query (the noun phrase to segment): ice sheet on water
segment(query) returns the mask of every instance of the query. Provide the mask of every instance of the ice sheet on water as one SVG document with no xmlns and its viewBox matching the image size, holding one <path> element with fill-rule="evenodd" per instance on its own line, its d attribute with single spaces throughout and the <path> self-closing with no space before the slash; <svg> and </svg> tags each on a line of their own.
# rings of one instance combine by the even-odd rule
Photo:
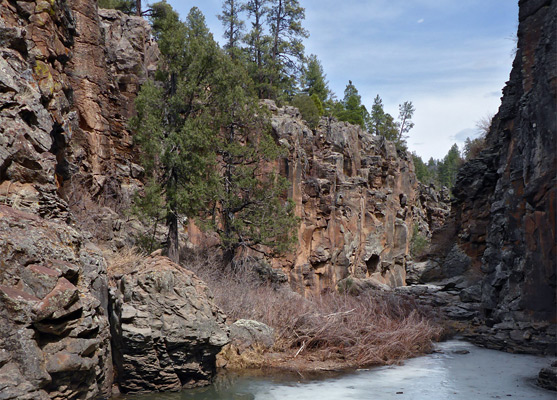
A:
<svg viewBox="0 0 557 400">
<path fill-rule="evenodd" d="M 522 400 L 557 400 L 556 393 L 537 388 L 534 383 L 540 369 L 548 365 L 551 360 L 540 357 L 511 354 L 480 348 L 462 341 L 454 340 L 438 344 L 437 352 L 421 357 L 405 361 L 404 365 L 381 367 L 321 380 L 307 380 L 285 379 L 281 376 L 270 378 L 240 378 L 231 386 L 224 389 L 210 388 L 202 393 L 187 391 L 171 395 L 152 394 L 147 397 L 129 398 L 139 400 L 327 400 L 408 400 L 484 400 L 499 399 Z"/>
</svg>

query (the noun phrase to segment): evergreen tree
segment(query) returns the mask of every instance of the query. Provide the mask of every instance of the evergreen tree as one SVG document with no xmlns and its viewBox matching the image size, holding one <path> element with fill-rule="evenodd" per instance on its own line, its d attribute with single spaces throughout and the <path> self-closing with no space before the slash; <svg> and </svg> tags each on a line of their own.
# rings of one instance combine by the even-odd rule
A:
<svg viewBox="0 0 557 400">
<path fill-rule="evenodd" d="M 371 123 L 368 128 L 370 133 L 374 134 L 378 136 L 384 136 L 384 133 L 386 121 L 386 114 L 384 110 L 382 100 L 378 94 L 374 100 L 371 111 Z"/>
<path fill-rule="evenodd" d="M 268 79 L 267 64 L 269 51 L 270 37 L 265 34 L 264 25 L 269 10 L 267 6 L 270 0 L 250 0 L 246 3 L 245 8 L 251 21 L 251 30 L 244 38 L 251 63 L 248 67 L 250 75 L 255 83 L 257 92 L 259 98 L 265 98 L 271 91 L 266 83 Z"/>
<path fill-rule="evenodd" d="M 462 161 L 458 147 L 455 143 L 441 162 L 438 163 L 438 172 L 439 180 L 440 184 L 449 188 L 453 187 L 456 180 L 456 176 L 459 168 L 462 163 Z"/>
<path fill-rule="evenodd" d="M 185 23 L 180 22 L 177 15 L 166 2 L 154 4 L 151 18 L 154 34 L 158 41 L 162 60 L 156 75 L 156 82 L 149 81 L 143 85 L 136 101 L 137 115 L 131 122 L 147 175 L 152 178 L 146 183 L 144 194 L 137 199 L 136 206 L 145 216 L 157 221 L 164 219 L 168 228 L 167 248 L 170 259 L 178 261 L 178 224 L 181 217 L 213 216 L 211 225 L 220 234 L 226 254 L 232 256 L 237 248 L 242 246 L 260 250 L 262 245 L 280 253 L 291 244 L 296 223 L 291 202 L 286 200 L 286 181 L 278 177 L 271 166 L 281 152 L 270 136 L 267 113 L 259 105 L 250 80 L 242 64 L 236 63 L 221 51 L 206 26 L 203 15 L 197 8 L 192 8 Z"/>
<path fill-rule="evenodd" d="M 418 180 L 422 183 L 428 185 L 431 183 L 434 183 L 435 179 L 434 178 L 434 171 L 430 170 L 430 168 L 424 162 L 420 156 L 413 152 L 412 157 L 415 169 L 415 173 Z"/>
<path fill-rule="evenodd" d="M 302 41 L 305 38 L 309 37 L 309 33 L 302 27 L 302 22 L 305 18 L 305 9 L 301 7 L 298 0 L 270 0 L 271 6 L 267 18 L 270 29 L 271 38 L 270 57 L 270 84 L 275 93 L 270 94 L 274 97 L 278 97 L 283 94 L 289 95 L 293 94 L 296 78 L 302 70 L 302 65 L 304 58 L 304 47 Z"/>
<path fill-rule="evenodd" d="M 403 104 L 399 105 L 399 116 L 398 127 L 399 131 L 397 143 L 405 145 L 405 141 L 408 137 L 406 134 L 414 127 L 414 123 L 411 120 L 415 111 L 413 104 L 409 101 L 405 101 Z"/>
<path fill-rule="evenodd" d="M 243 36 L 243 32 L 245 24 L 240 18 L 240 13 L 245 9 L 246 5 L 242 2 L 238 0 L 224 0 L 222 8 L 222 13 L 216 17 L 222 22 L 225 29 L 224 37 L 227 41 L 224 47 L 232 59 L 237 59 L 240 55 L 240 42 Z"/>
<path fill-rule="evenodd" d="M 180 21 L 177 13 L 165 1 L 152 5 L 151 20 L 154 34 L 157 39 L 161 53 L 161 65 L 156 74 L 156 82 L 148 81 L 142 87 L 136 101 L 137 116 L 129 123 L 136 133 L 134 137 L 141 151 L 141 156 L 147 175 L 153 178 L 146 184 L 146 194 L 159 193 L 163 200 L 164 208 L 161 213 L 168 228 L 167 248 L 169 258 L 177 262 L 179 257 L 178 240 L 178 224 L 181 216 L 194 217 L 204 205 L 212 200 L 216 185 L 213 148 L 215 141 L 213 132 L 208 124 L 210 117 L 205 111 L 213 99 L 210 89 L 221 61 L 220 50 L 206 27 L 203 16 L 197 8 L 192 8 L 185 24 Z M 140 201 L 136 204 L 149 215 L 149 203 Z"/>
<path fill-rule="evenodd" d="M 397 145 L 397 148 L 402 148 L 406 144 L 398 142 L 398 133 L 399 133 L 397 125 L 393 118 L 391 114 L 387 113 L 386 112 L 384 124 L 381 130 L 381 136 L 385 137 L 388 140 L 395 142 L 395 145 Z"/>
<path fill-rule="evenodd" d="M 361 103 L 361 97 L 358 92 L 358 91 L 350 80 L 345 89 L 343 101 L 341 103 L 342 109 L 338 110 L 335 115 L 339 120 L 348 122 L 363 127 L 365 126 L 365 116 L 367 111 Z"/>
<path fill-rule="evenodd" d="M 298 108 L 303 118 L 311 129 L 315 129 L 319 122 L 320 116 L 323 115 L 323 108 L 321 103 L 319 99 L 315 94 L 311 97 L 306 94 L 297 94 L 293 99 L 291 103 L 293 106 Z M 321 109 L 319 108 L 321 105 Z"/>
<path fill-rule="evenodd" d="M 306 67 L 304 69 L 302 80 L 303 91 L 310 96 L 316 95 L 322 105 L 330 97 L 330 90 L 328 87 L 328 83 L 321 64 L 316 55 L 311 54 L 308 59 Z"/>
<path fill-rule="evenodd" d="M 288 181 L 278 175 L 271 165 L 282 153 L 272 138 L 267 109 L 260 106 L 250 83 L 247 73 L 241 65 L 229 61 L 219 82 L 214 89 L 214 95 L 217 100 L 211 112 L 216 129 L 220 127 L 219 139 L 216 146 L 219 162 L 221 182 L 214 208 L 213 221 L 221 221 L 213 225 L 219 234 L 228 259 L 232 258 L 238 248 L 242 247 L 265 253 L 267 248 L 273 253 L 281 253 L 289 249 L 295 240 L 294 230 L 297 225 L 297 220 L 294 215 L 294 203 L 286 199 Z"/>
</svg>

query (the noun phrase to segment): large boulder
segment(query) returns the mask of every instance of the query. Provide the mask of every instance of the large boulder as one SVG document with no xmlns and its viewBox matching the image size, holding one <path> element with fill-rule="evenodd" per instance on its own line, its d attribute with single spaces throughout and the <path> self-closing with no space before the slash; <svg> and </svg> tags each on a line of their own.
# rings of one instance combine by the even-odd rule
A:
<svg viewBox="0 0 557 400">
<path fill-rule="evenodd" d="M 215 304 L 207 286 L 191 272 L 162 256 L 154 256 L 143 260 L 132 270 L 120 276 L 111 290 L 112 311 L 111 316 L 114 350 L 114 357 L 120 389 L 125 393 L 147 391 L 172 391 L 209 384 L 216 370 L 216 355 L 229 341 L 224 315 Z"/>
<path fill-rule="evenodd" d="M 231 343 L 238 348 L 242 349 L 257 346 L 261 346 L 265 348 L 269 348 L 273 346 L 275 342 L 274 329 L 265 324 L 258 321 L 242 319 L 234 322 L 230 327 L 230 335 Z"/>
<path fill-rule="evenodd" d="M 90 399 L 109 396 L 112 382 L 112 362 L 107 307 L 108 288 L 105 262 L 99 250 L 69 226 L 45 220 L 0 204 L 0 399 L 64 399 L 71 398 Z"/>
</svg>

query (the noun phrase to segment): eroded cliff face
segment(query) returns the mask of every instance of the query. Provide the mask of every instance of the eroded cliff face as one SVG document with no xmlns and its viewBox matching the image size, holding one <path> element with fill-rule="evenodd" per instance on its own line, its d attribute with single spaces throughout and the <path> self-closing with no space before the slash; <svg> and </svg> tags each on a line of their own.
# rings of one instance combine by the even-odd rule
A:
<svg viewBox="0 0 557 400">
<path fill-rule="evenodd" d="M 297 251 L 285 260 L 274 261 L 289 274 L 291 285 L 302 293 L 318 293 L 325 289 L 335 289 L 338 283 L 344 280 L 349 285 L 356 280 L 365 280 L 367 286 L 392 287 L 405 285 L 405 269 L 414 224 L 419 225 L 424 233 L 428 234 L 431 221 L 438 221 L 446 211 L 426 211 L 427 195 L 420 196 L 412 162 L 408 154 L 398 152 L 393 144 L 366 132 L 356 126 L 324 117 L 314 132 L 306 126 L 297 109 L 290 107 L 277 108 L 272 102 L 266 102 L 273 113 L 272 126 L 280 143 L 290 154 L 281 164 L 281 173 L 288 177 L 292 184 L 291 198 L 296 202 L 296 214 L 300 219 Z"/>
<path fill-rule="evenodd" d="M 93 197 L 107 189 L 106 176 L 116 177 L 123 185 L 131 179 L 131 142 L 122 122 L 131 115 L 132 100 L 146 72 L 138 67 L 146 65 L 149 28 L 145 21 L 113 12 L 103 12 L 102 30 L 95 1 L 1 2 L 0 31 L 0 286 L 1 343 L 0 382 L 3 399 L 70 398 L 109 397 L 113 378 L 108 309 L 107 267 L 100 250 L 92 244 L 90 234 L 80 232 L 70 225 L 72 203 L 80 192 Z"/>
<path fill-rule="evenodd" d="M 120 248 L 129 234 L 121 225 L 117 212 L 126 207 L 128 198 L 141 184 L 142 168 L 135 164 L 131 135 L 125 126 L 133 113 L 133 102 L 141 84 L 155 68 L 158 52 L 150 37 L 150 28 L 145 20 L 109 10 L 97 10 L 96 1 L 60 0 L 30 2 L 1 0 L 0 5 L 0 342 L 0 390 L 2 399 L 110 398 L 113 377 L 106 260 L 94 242 L 111 243 Z M 188 332 L 185 338 L 167 331 L 157 333 L 156 340 L 169 340 L 164 371 L 174 370 L 173 390 L 182 386 L 208 383 L 214 372 L 215 354 L 227 340 L 227 330 L 222 326 L 224 318 L 206 293 L 206 288 L 189 272 L 179 269 L 169 280 L 181 281 L 177 290 L 184 306 L 173 314 L 167 307 L 164 311 L 167 322 L 174 318 L 183 324 L 177 328 Z M 133 358 L 133 351 L 127 347 L 133 341 L 119 325 L 112 340 L 122 345 L 117 354 L 120 360 Z M 162 311 L 136 302 L 134 306 L 143 307 L 141 316 L 153 321 L 161 321 Z M 166 276 L 169 260 L 161 257 L 148 273 Z M 133 375 L 134 379 L 148 381 L 150 369 L 141 367 Z M 140 290 L 132 286 L 146 283 L 128 278 L 125 294 Z M 126 324 L 140 323 L 127 315 Z"/>
<path fill-rule="evenodd" d="M 133 101 L 141 83 L 156 66 L 157 49 L 150 39 L 150 27 L 142 18 L 126 16 L 116 11 L 106 10 L 97 13 L 96 2 L 83 0 L 26 2 L 10 2 L 6 0 L 1 3 L 0 31 L 1 73 L 0 81 L 0 200 L 5 204 L 11 204 L 49 218 L 68 219 L 68 205 L 77 210 L 91 208 L 86 200 L 90 198 L 96 203 L 116 208 L 137 188 L 142 171 L 134 161 L 131 136 L 125 125 L 133 112 Z"/>
<path fill-rule="evenodd" d="M 458 233 L 457 243 L 473 260 L 470 268 L 481 275 L 481 308 L 485 326 L 480 329 L 481 339 L 485 344 L 500 348 L 532 348 L 543 352 L 555 347 L 557 308 L 556 288 L 557 284 L 556 218 L 557 176 L 557 2 L 553 0 L 522 0 L 519 4 L 520 8 L 517 52 L 510 78 L 503 92 L 502 104 L 487 137 L 487 147 L 478 158 L 464 165 L 459 173 L 454 192 L 456 199 L 453 209 L 453 230 Z"/>
</svg>

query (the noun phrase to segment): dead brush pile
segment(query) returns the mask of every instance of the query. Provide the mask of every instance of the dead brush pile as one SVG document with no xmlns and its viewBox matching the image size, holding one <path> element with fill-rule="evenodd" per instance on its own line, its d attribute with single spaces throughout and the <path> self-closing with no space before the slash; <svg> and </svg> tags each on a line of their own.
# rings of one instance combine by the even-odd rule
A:
<svg viewBox="0 0 557 400">
<path fill-rule="evenodd" d="M 274 328 L 276 335 L 275 351 L 289 353 L 294 356 L 323 361 L 331 360 L 348 367 L 398 363 L 404 359 L 422 354 L 430 351 L 432 342 L 441 338 L 442 328 L 435 324 L 431 312 L 422 309 L 411 299 L 384 292 L 368 292 L 356 297 L 333 292 L 325 293 L 312 299 L 305 299 L 285 285 L 278 286 L 263 282 L 260 277 L 251 270 L 248 262 L 234 269 L 227 267 L 216 257 L 198 253 L 190 255 L 184 266 L 196 273 L 211 289 L 217 303 L 232 320 L 243 319 L 257 320 Z"/>
</svg>

